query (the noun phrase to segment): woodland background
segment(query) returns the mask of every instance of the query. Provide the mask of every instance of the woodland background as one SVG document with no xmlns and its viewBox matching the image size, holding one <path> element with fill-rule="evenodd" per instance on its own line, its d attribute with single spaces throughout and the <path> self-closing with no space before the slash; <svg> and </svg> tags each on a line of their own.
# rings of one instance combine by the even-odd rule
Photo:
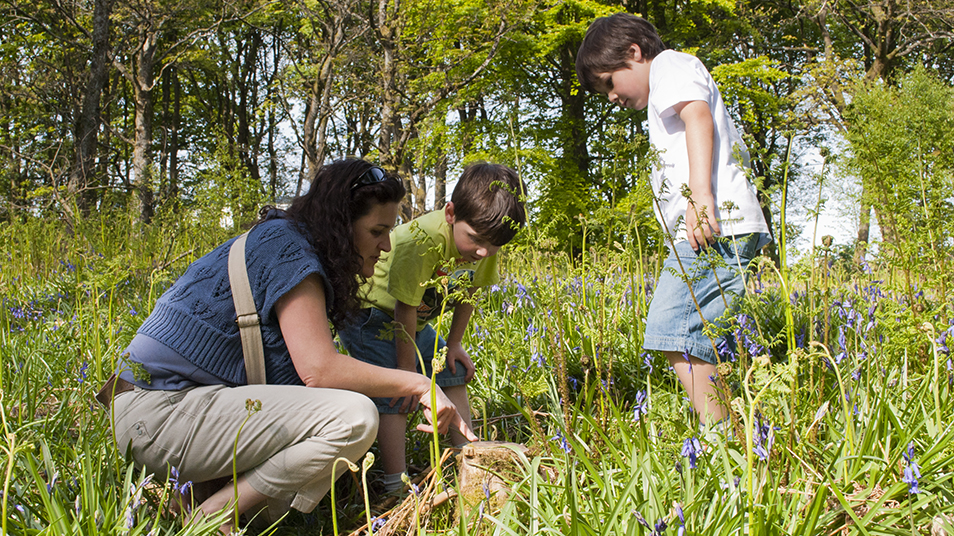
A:
<svg viewBox="0 0 954 536">
<path fill-rule="evenodd" d="M 185 217 L 248 221 L 262 203 L 282 202 L 302 191 L 308 172 L 327 160 L 352 155 L 370 159 L 401 175 L 412 193 L 402 212 L 406 220 L 442 204 L 461 166 L 479 158 L 515 166 L 530 185 L 533 217 L 560 248 L 580 248 L 586 219 L 602 212 L 633 213 L 647 223 L 646 240 L 656 241 L 648 187 L 638 179 L 646 173 L 648 144 L 642 123 L 646 113 L 617 109 L 600 96 L 579 91 L 573 58 L 590 20 L 619 11 L 639 13 L 653 23 L 669 47 L 698 55 L 711 70 L 753 153 L 751 170 L 777 235 L 782 179 L 809 215 L 825 206 L 822 183 L 836 184 L 858 224 L 856 241 L 842 254 L 860 259 L 868 249 L 872 212 L 895 259 L 911 256 L 904 240 L 934 232 L 917 246 L 940 254 L 949 225 L 952 158 L 954 4 L 947 0 L 645 0 L 615 4 L 594 1 L 458 0 L 197 1 L 193 0 L 1 1 L 0 6 L 0 220 L 13 223 L 24 218 L 62 218 L 68 224 L 93 212 L 125 211 L 146 226 L 156 218 L 175 221 Z M 821 174 L 800 167 L 805 151 L 825 158 Z"/>
</svg>

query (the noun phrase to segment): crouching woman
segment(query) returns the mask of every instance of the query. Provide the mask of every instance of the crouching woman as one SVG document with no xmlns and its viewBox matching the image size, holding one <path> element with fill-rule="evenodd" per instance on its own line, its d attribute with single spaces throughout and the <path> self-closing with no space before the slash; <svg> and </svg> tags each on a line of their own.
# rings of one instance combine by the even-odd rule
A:
<svg viewBox="0 0 954 536">
<path fill-rule="evenodd" d="M 213 514 L 228 508 L 252 514 L 267 503 L 269 509 L 311 511 L 330 488 L 333 462 L 341 456 L 356 462 L 370 447 L 377 432 L 378 414 L 369 397 L 413 397 L 423 403 L 428 421 L 442 433 L 453 427 L 475 440 L 473 433 L 462 421 L 454 405 L 439 391 L 431 408 L 430 379 L 418 374 L 382 368 L 337 353 L 329 323 L 337 327 L 356 310 L 360 280 L 371 276 L 381 251 L 390 251 L 389 235 L 405 192 L 402 183 L 364 160 L 344 160 L 319 168 L 306 195 L 296 198 L 287 210 L 267 209 L 247 236 L 245 265 L 261 328 L 264 355 L 265 383 L 249 385 L 228 271 L 231 239 L 196 261 L 160 298 L 121 358 L 114 377 L 100 393 L 100 400 L 113 406 L 114 432 L 120 450 L 130 453 L 136 464 L 161 477 L 176 469 L 179 482 L 228 481 L 235 470 L 238 479 L 215 489 L 198 506 L 201 514 Z M 247 401 L 261 401 L 260 410 L 248 407 Z"/>
</svg>

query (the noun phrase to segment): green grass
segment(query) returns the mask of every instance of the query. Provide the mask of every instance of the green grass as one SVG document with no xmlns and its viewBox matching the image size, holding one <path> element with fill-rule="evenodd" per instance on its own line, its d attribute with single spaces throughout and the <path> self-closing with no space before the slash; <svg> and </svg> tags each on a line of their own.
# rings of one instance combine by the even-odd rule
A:
<svg viewBox="0 0 954 536">
<path fill-rule="evenodd" d="M 642 352 L 641 339 L 654 266 L 622 238 L 623 246 L 595 246 L 576 259 L 526 246 L 509 248 L 501 284 L 484 292 L 465 342 L 479 368 L 470 389 L 479 437 L 518 442 L 530 447 L 508 503 L 498 512 L 484 511 L 479 525 L 455 526 L 453 515 L 435 515 L 425 531 L 479 534 L 677 534 L 684 521 L 685 534 L 929 534 L 934 523 L 950 530 L 954 512 L 954 434 L 950 361 L 952 297 L 926 294 L 913 303 L 892 287 L 893 274 L 826 266 L 809 257 L 792 269 L 784 292 L 775 272 L 763 270 L 743 304 L 747 329 L 737 361 L 723 368 L 732 390 L 733 424 L 728 437 L 701 438 L 682 391 L 664 358 Z M 179 221 L 141 230 L 118 215 L 110 220 L 84 222 L 70 234 L 59 225 L 32 221 L 0 229 L 0 414 L 2 418 L 3 532 L 15 534 L 215 534 L 216 522 L 185 526 L 163 506 L 170 486 L 138 472 L 116 449 L 109 432 L 109 415 L 92 398 L 159 294 L 194 260 L 233 232 Z M 338 525 L 343 531 L 361 525 L 366 518 L 360 482 L 347 474 L 337 488 Z M 275 531 L 280 534 L 331 534 L 330 497 L 314 513 L 290 515 Z M 903 480 L 909 446 L 921 473 L 916 495 Z M 693 468 L 682 448 L 692 437 L 703 440 Z M 408 447 L 421 443 L 416 462 L 428 463 L 427 436 L 413 435 Z M 640 391 L 649 405 L 633 417 Z"/>
</svg>

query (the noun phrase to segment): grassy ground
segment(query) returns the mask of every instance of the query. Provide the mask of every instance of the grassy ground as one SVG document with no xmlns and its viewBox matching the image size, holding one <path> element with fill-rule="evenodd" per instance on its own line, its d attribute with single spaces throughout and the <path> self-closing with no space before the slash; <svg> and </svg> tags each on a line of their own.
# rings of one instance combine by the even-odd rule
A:
<svg viewBox="0 0 954 536">
<path fill-rule="evenodd" d="M 511 248 L 503 264 L 505 280 L 484 292 L 466 341 L 479 370 L 470 388 L 477 432 L 482 438 L 523 443 L 530 448 L 511 480 L 512 497 L 501 509 L 479 508 L 470 524 L 457 524 L 448 506 L 417 522 L 421 531 L 492 534 L 930 534 L 933 529 L 952 531 L 954 450 L 951 391 L 952 301 L 926 287 L 921 293 L 896 292 L 891 274 L 826 263 L 823 252 L 783 275 L 764 265 L 751 280 L 750 293 L 729 326 L 739 344 L 721 372 L 731 389 L 732 424 L 721 434 L 702 435 L 665 358 L 641 352 L 641 332 L 654 280 L 653 267 L 628 246 L 596 247 L 577 259 L 527 246 Z M 230 235 L 230 230 L 170 223 L 144 231 L 112 222 L 87 222 L 73 230 L 34 221 L 0 227 L 0 416 L 2 420 L 2 533 L 14 534 L 212 534 L 216 523 L 185 526 L 162 505 L 175 482 L 158 482 L 135 470 L 112 443 L 106 414 L 91 398 L 163 289 L 193 260 Z M 331 534 L 333 510 L 341 531 L 354 529 L 367 519 L 360 471 L 338 483 L 335 509 L 328 497 L 314 513 L 291 515 L 274 530 L 280 534 Z M 431 463 L 430 437 L 415 435 L 409 439 L 414 464 Z M 444 479 L 454 487 L 453 470 Z"/>
</svg>

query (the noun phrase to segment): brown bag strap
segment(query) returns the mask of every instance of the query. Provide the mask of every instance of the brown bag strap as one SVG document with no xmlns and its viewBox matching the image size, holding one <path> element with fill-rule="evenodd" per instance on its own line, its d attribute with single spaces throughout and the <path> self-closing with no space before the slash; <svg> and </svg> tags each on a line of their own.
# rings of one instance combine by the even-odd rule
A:
<svg viewBox="0 0 954 536">
<path fill-rule="evenodd" d="M 259 317 L 251 290 L 246 265 L 245 247 L 248 235 L 248 231 L 236 239 L 230 248 L 228 266 L 230 284 L 240 332 L 248 384 L 265 384 L 264 352 Z"/>
</svg>

